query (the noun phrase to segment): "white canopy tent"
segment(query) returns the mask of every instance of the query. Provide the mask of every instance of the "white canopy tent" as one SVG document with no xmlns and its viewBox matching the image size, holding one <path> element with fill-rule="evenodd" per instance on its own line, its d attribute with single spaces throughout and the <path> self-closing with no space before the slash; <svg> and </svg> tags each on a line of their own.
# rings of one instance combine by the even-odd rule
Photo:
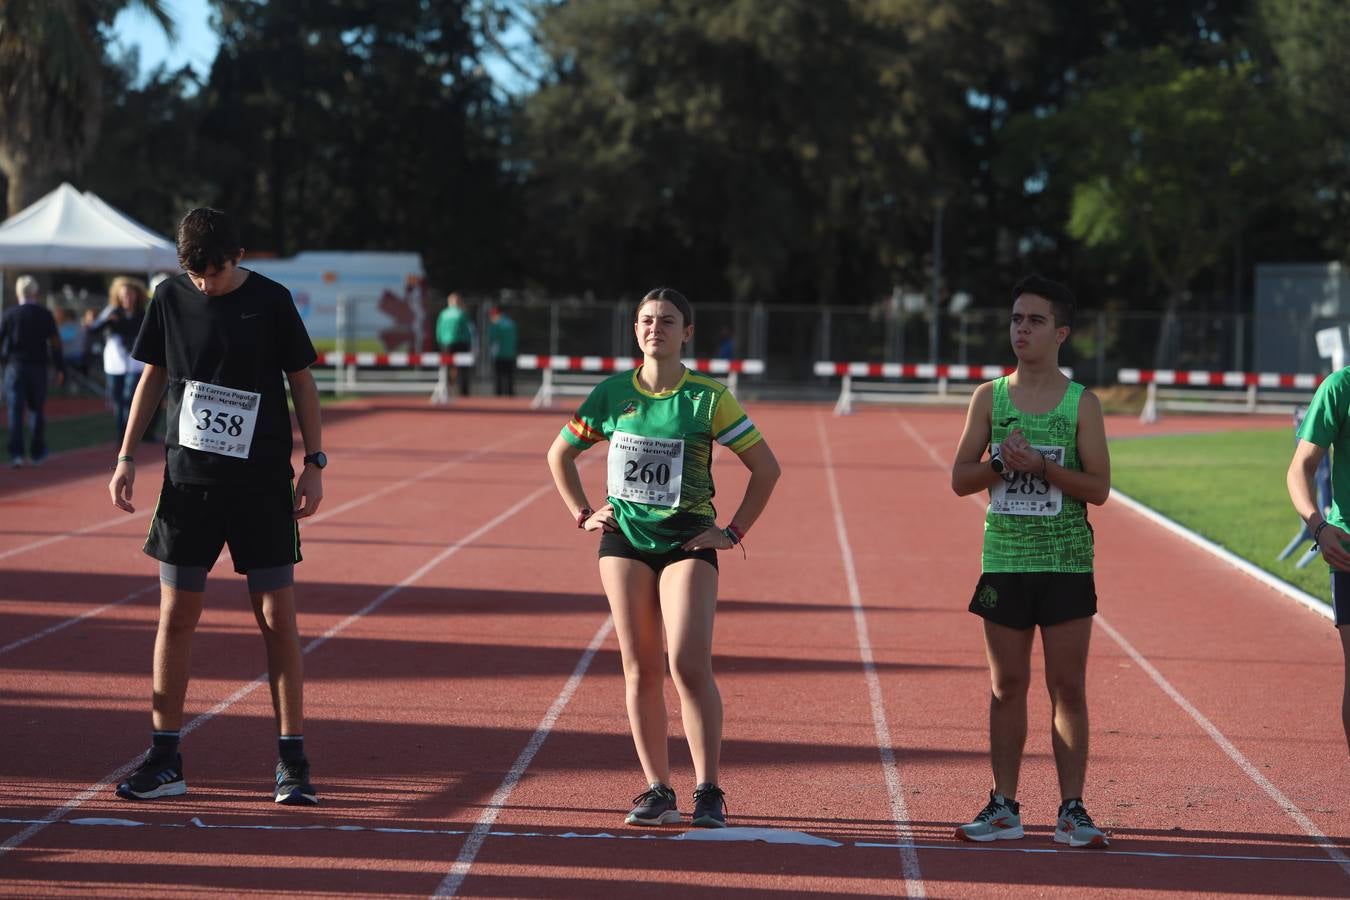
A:
<svg viewBox="0 0 1350 900">
<path fill-rule="evenodd" d="M 68 183 L 63 184 L 20 212 L 0 223 L 0 269 L 108 271 L 151 274 L 162 271 L 179 272 L 176 249 L 173 243 L 121 213 L 90 192 L 82 193 Z"/>
</svg>

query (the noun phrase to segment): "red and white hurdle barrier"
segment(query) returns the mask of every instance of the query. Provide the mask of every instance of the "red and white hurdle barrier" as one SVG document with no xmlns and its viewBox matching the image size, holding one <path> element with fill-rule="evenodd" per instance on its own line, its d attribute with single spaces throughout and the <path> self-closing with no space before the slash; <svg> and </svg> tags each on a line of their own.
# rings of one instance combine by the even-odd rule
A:
<svg viewBox="0 0 1350 900">
<path fill-rule="evenodd" d="M 406 378 L 390 380 L 358 379 L 357 372 L 361 369 L 389 370 L 393 369 L 436 370 L 436 381 L 430 398 L 432 403 L 445 404 L 450 402 L 449 379 L 449 367 L 472 367 L 475 362 L 475 354 L 467 352 L 451 353 L 429 352 L 345 352 L 329 351 L 320 354 L 316 365 L 333 367 L 335 371 L 332 387 L 334 394 L 371 392 L 400 393 L 423 388 L 427 381 Z"/>
<path fill-rule="evenodd" d="M 641 358 L 619 357 L 544 355 L 523 354 L 517 357 L 517 368 L 522 369 L 543 371 L 541 385 L 532 402 L 532 408 L 550 407 L 557 395 L 587 395 L 602 378 L 598 377 L 639 367 L 643 363 Z M 709 374 L 726 376 L 726 383 L 733 392 L 737 391 L 739 374 L 763 374 L 764 361 L 756 359 L 707 359 L 691 358 L 683 360 L 687 368 Z"/>
<path fill-rule="evenodd" d="M 1118 370 L 1117 381 L 1122 384 L 1143 384 L 1149 387 L 1140 421 L 1147 423 L 1156 421 L 1162 408 L 1187 411 L 1260 413 L 1265 412 L 1292 412 L 1299 399 L 1284 398 L 1282 402 L 1263 402 L 1258 394 L 1260 390 L 1313 391 L 1324 379 L 1324 375 L 1303 373 L 1297 374 L 1191 370 L 1147 370 L 1124 368 Z M 1174 392 L 1160 396 L 1159 387 L 1174 388 L 1220 389 L 1208 395 L 1202 391 Z"/>
<path fill-rule="evenodd" d="M 949 392 L 949 381 L 984 381 L 1011 374 L 1016 366 L 919 363 L 889 363 L 817 361 L 814 365 L 814 375 L 842 378 L 841 392 L 834 410 L 838 416 L 851 413 L 856 402 L 930 402 L 941 403 L 966 402 L 969 394 Z M 855 383 L 854 379 L 882 379 L 936 382 L 937 392 L 919 393 L 909 386 L 874 382 L 861 384 Z M 1073 372 L 1065 367 L 1064 373 L 1071 377 Z"/>
</svg>

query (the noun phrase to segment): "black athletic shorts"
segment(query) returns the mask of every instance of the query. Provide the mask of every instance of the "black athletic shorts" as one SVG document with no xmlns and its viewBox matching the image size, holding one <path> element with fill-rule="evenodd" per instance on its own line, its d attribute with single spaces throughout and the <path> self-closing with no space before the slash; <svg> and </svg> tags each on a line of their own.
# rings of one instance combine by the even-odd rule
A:
<svg viewBox="0 0 1350 900">
<path fill-rule="evenodd" d="M 982 573 L 969 605 L 969 611 L 991 621 L 1014 629 L 1025 630 L 1037 625 L 1048 626 L 1095 615 L 1097 607 L 1093 573 L 1034 572 L 1030 573 Z"/>
<path fill-rule="evenodd" d="M 146 554 L 162 562 L 180 566 L 213 567 L 225 543 L 229 545 L 235 571 L 242 574 L 254 569 L 278 567 L 301 562 L 299 533 L 293 513 L 294 498 L 291 484 L 286 481 L 271 481 L 261 485 L 203 485 L 174 483 L 165 479 L 144 548 Z"/>
<path fill-rule="evenodd" d="M 691 550 L 677 549 L 664 553 L 646 552 L 632 546 L 621 532 L 607 532 L 602 535 L 599 546 L 598 557 L 615 557 L 636 560 L 644 563 L 659 575 L 671 563 L 687 559 L 698 559 L 710 563 L 714 569 L 718 569 L 717 551 L 713 549 Z"/>
<path fill-rule="evenodd" d="M 1350 573 L 1331 570 L 1332 599 L 1334 623 L 1337 627 L 1350 624 Z"/>
</svg>

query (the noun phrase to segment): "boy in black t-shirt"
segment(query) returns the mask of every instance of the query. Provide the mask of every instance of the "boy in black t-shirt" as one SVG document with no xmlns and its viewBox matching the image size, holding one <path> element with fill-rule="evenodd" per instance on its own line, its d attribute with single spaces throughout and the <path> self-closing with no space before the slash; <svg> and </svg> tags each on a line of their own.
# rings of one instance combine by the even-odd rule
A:
<svg viewBox="0 0 1350 900">
<path fill-rule="evenodd" d="M 160 561 L 161 603 L 153 666 L 152 746 L 141 765 L 115 792 L 125 799 L 148 799 L 186 793 L 179 744 L 193 632 L 200 616 L 207 573 L 227 542 L 236 571 L 246 575 L 254 612 L 264 638 L 279 739 L 275 803 L 317 804 L 303 745 L 303 664 L 295 613 L 292 567 L 301 560 L 297 520 L 315 513 L 323 495 L 320 409 L 310 365 L 317 357 L 287 289 L 238 265 L 243 255 L 237 230 L 226 213 L 203 207 L 186 214 L 177 233 L 178 260 L 186 272 L 159 284 L 132 355 L 147 364 L 133 397 L 127 429 L 109 489 L 115 507 L 133 512 L 134 450 L 168 387 L 165 479 L 143 551 Z M 292 435 L 283 372 L 289 385 L 305 447 L 304 468 L 292 489 Z"/>
</svg>

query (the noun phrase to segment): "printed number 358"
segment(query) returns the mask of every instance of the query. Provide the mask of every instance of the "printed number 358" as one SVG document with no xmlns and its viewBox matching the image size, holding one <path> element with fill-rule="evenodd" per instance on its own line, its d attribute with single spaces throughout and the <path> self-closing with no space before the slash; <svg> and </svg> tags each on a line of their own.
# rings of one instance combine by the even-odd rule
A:
<svg viewBox="0 0 1350 900">
<path fill-rule="evenodd" d="M 200 420 L 196 425 L 196 430 L 207 431 L 218 434 L 227 434 L 231 436 L 240 436 L 242 432 L 243 417 L 239 415 L 230 415 L 223 411 L 217 411 L 213 414 L 210 409 L 200 409 L 197 414 Z"/>
</svg>

